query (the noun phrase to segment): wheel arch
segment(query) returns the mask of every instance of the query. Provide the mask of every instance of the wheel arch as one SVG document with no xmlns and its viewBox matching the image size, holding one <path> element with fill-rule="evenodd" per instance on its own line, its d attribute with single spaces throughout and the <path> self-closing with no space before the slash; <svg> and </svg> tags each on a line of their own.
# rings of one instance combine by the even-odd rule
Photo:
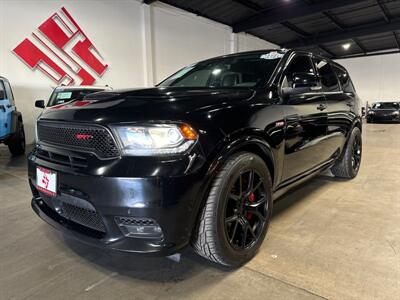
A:
<svg viewBox="0 0 400 300">
<path fill-rule="evenodd" d="M 12 118 L 11 131 L 11 135 L 14 134 L 17 130 L 18 122 L 24 123 L 23 122 L 22 115 L 20 111 L 14 110 L 12 113 Z"/>
<path fill-rule="evenodd" d="M 362 121 L 361 117 L 357 117 L 354 121 L 353 123 L 352 130 L 354 127 L 358 127 L 362 133 Z"/>
<path fill-rule="evenodd" d="M 354 128 L 358 128 L 362 134 L 362 121 L 361 117 L 356 117 L 353 121 L 352 125 L 349 131 L 348 132 L 340 154 L 338 157 L 338 159 L 341 159 L 343 156 L 346 148 L 348 144 L 349 140 L 351 136 L 352 131 L 353 133 Z"/>
<path fill-rule="evenodd" d="M 247 152 L 255 154 L 262 158 L 269 170 L 272 182 L 274 184 L 276 177 L 276 161 L 271 147 L 268 143 L 257 136 L 247 136 L 235 140 L 228 143 L 219 151 L 219 153 L 211 164 L 207 172 L 211 177 L 218 169 L 220 167 L 233 155 L 239 152 Z"/>
</svg>

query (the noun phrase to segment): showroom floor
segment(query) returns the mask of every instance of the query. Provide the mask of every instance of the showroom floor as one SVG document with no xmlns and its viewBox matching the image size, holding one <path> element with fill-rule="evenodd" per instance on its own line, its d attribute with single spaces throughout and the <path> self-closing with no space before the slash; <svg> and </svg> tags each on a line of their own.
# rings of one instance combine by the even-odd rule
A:
<svg viewBox="0 0 400 300">
<path fill-rule="evenodd" d="M 173 298 L 196 299 L 257 299 L 316 299 L 320 298 L 337 299 L 396 299 L 400 292 L 400 124 L 365 124 L 364 129 L 364 153 L 362 166 L 358 177 L 352 181 L 338 181 L 325 174 L 317 177 L 299 189 L 282 198 L 275 206 L 275 212 L 268 236 L 257 256 L 245 266 L 233 272 L 227 272 L 209 264 L 189 251 L 185 252 L 179 264 L 165 258 L 144 258 L 118 253 L 103 252 L 64 238 L 36 216 L 30 208 L 30 193 L 27 183 L 25 159 L 10 159 L 6 148 L 0 147 L 0 236 L 1 240 L 0 257 L 0 299 L 93 299 L 166 299 Z"/>
</svg>

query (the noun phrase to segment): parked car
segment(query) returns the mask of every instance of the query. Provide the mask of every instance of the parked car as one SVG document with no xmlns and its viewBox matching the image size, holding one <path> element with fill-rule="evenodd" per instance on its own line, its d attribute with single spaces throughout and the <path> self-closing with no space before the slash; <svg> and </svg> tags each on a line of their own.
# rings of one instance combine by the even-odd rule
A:
<svg viewBox="0 0 400 300">
<path fill-rule="evenodd" d="M 273 201 L 290 189 L 324 170 L 331 169 L 335 177 L 352 179 L 356 176 L 360 168 L 362 147 L 360 105 L 348 72 L 340 65 L 320 56 L 301 51 L 265 50 L 230 55 L 206 60 L 182 69 L 153 88 L 114 91 L 92 94 L 85 97 L 83 106 L 68 104 L 60 108 L 50 108 L 45 110 L 37 123 L 38 143 L 29 157 L 29 180 L 33 195 L 32 206 L 35 212 L 48 223 L 81 241 L 106 248 L 144 254 L 173 255 L 190 243 L 199 254 L 212 261 L 230 267 L 240 266 L 253 257 L 263 241 L 271 218 Z"/>
<path fill-rule="evenodd" d="M 372 107 L 368 110 L 367 117 L 367 123 L 378 122 L 389 121 L 400 122 L 400 102 L 375 102 L 377 103 L 373 103 Z"/>
<path fill-rule="evenodd" d="M 14 97 L 11 86 L 8 80 L 4 77 L 0 77 L 0 143 L 3 143 L 7 145 L 11 154 L 15 156 L 25 154 L 25 135 L 23 121 L 21 113 L 17 110 L 15 104 Z"/>
<path fill-rule="evenodd" d="M 52 93 L 48 101 L 42 100 L 36 100 L 35 106 L 40 108 L 56 106 L 57 105 L 63 105 L 68 102 L 73 101 L 77 101 L 82 100 L 85 96 L 95 92 L 105 91 L 108 90 L 112 90 L 112 88 L 108 86 L 66 86 L 62 85 L 55 88 Z"/>
</svg>

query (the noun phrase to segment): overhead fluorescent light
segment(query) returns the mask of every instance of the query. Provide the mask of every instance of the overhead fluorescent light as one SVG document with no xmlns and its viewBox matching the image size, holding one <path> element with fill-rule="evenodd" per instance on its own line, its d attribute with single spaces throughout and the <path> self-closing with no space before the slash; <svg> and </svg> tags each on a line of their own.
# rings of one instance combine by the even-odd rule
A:
<svg viewBox="0 0 400 300">
<path fill-rule="evenodd" d="M 344 50 L 350 50 L 348 49 L 352 46 L 351 45 L 350 43 L 345 43 L 347 44 L 343 44 L 342 46 Z"/>
</svg>

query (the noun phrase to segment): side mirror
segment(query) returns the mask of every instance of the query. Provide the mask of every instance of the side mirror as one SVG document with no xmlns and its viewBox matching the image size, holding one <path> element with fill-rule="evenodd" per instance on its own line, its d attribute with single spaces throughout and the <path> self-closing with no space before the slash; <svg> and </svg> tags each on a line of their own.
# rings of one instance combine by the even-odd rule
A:
<svg viewBox="0 0 400 300">
<path fill-rule="evenodd" d="M 39 108 L 43 108 L 41 109 L 45 108 L 45 101 L 43 100 L 36 100 L 35 103 L 35 107 Z"/>
<path fill-rule="evenodd" d="M 315 74 L 303 72 L 292 73 L 291 87 L 287 87 L 282 89 L 282 92 L 284 96 L 288 96 L 321 90 L 323 88 L 319 85 L 319 81 L 318 78 Z"/>
</svg>

